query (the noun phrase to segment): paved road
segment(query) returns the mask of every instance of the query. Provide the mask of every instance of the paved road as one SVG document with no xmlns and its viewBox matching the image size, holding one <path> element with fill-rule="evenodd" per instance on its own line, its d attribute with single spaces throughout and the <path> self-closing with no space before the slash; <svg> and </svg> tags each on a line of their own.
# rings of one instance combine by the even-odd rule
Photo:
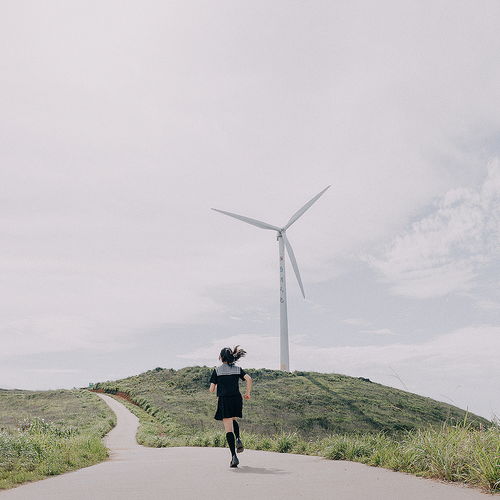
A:
<svg viewBox="0 0 500 500">
<path fill-rule="evenodd" d="M 149 448 L 138 445 L 134 439 L 139 421 L 124 406 L 109 396 L 100 395 L 118 416 L 117 426 L 105 437 L 106 446 L 110 449 L 110 459 L 96 465 L 14 488 L 0 493 L 0 500 L 133 500 L 198 499 L 208 500 L 234 497 L 240 500 L 260 498 L 264 500 L 282 499 L 333 500 L 485 500 L 492 497 L 473 489 L 447 484 L 351 462 L 326 460 L 316 457 L 247 450 L 240 456 L 240 468 L 229 469 L 230 456 L 228 449 L 212 448 Z"/>
</svg>

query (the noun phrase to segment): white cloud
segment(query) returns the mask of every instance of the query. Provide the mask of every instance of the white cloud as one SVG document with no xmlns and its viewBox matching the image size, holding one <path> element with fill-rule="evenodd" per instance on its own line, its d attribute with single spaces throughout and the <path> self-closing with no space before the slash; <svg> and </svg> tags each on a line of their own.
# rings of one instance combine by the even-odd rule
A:
<svg viewBox="0 0 500 500">
<path fill-rule="evenodd" d="M 360 333 L 372 334 L 379 335 L 396 335 L 391 329 L 385 328 L 381 328 L 383 329 L 365 329 L 360 331 Z"/>
<path fill-rule="evenodd" d="M 343 323 L 353 326 L 362 327 L 366 327 L 358 332 L 364 334 L 377 335 L 396 335 L 391 329 L 387 328 L 374 328 L 372 322 L 361 318 L 348 318 L 340 321 Z"/>
<path fill-rule="evenodd" d="M 395 238 L 382 257 L 369 256 L 365 259 L 390 283 L 393 293 L 420 298 L 436 297 L 455 292 L 465 292 L 474 288 L 477 278 L 486 265 L 500 258 L 500 164 L 497 158 L 489 164 L 486 178 L 478 189 L 462 188 L 450 190 L 436 203 L 432 213 L 413 223 L 409 229 Z"/>
<path fill-rule="evenodd" d="M 486 299 L 477 299 L 475 303 L 477 307 L 487 311 L 500 311 L 500 302 L 492 300 Z"/>
<path fill-rule="evenodd" d="M 360 318 L 346 318 L 348 319 L 343 319 L 342 322 L 349 325 L 358 326 L 369 326 L 370 322 L 364 319 Z"/>
<path fill-rule="evenodd" d="M 93 322 L 87 318 L 63 316 L 47 316 L 7 322 L 0 327 L 0 336 L 2 344 L 0 351 L 0 358 L 8 358 L 15 355 L 23 356 L 53 352 L 62 352 L 78 350 L 89 350 L 105 352 L 116 351 L 130 347 L 130 340 L 121 328 L 116 330 L 116 326 L 108 324 L 105 335 L 101 335 Z"/>
<path fill-rule="evenodd" d="M 397 377 L 401 379 L 409 391 L 435 398 L 492 418 L 493 413 L 500 415 L 500 397 L 498 393 L 498 382 L 500 375 L 498 364 L 498 353 L 500 349 L 500 327 L 480 325 L 460 329 L 421 343 L 397 343 L 381 346 L 372 345 L 362 346 L 320 347 L 304 343 L 305 339 L 291 339 L 290 349 L 291 369 L 341 373 L 353 376 L 362 376 L 387 385 L 403 388 Z M 280 338 L 248 334 L 216 339 L 192 352 L 177 356 L 190 364 L 204 364 L 210 366 L 217 364 L 218 354 L 222 346 L 241 344 L 248 352 L 247 357 L 240 361 L 242 365 L 256 368 L 263 367 L 277 369 Z"/>
<path fill-rule="evenodd" d="M 27 369 L 24 371 L 40 374 L 66 374 L 79 373 L 82 371 L 78 369 L 68 369 L 48 368 L 44 369 L 30 368 L 31 369 Z"/>
</svg>

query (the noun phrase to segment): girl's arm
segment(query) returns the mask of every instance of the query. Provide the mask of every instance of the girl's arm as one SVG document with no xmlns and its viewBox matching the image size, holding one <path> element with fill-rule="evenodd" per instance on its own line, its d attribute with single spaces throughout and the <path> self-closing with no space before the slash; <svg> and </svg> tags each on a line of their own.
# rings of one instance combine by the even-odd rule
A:
<svg viewBox="0 0 500 500">
<path fill-rule="evenodd" d="M 211 383 L 209 388 L 209 392 L 213 393 L 214 392 L 216 391 L 217 385 L 213 383 Z"/>
<path fill-rule="evenodd" d="M 253 381 L 251 377 L 247 374 L 245 374 L 244 379 L 246 382 L 246 391 L 244 397 L 247 400 L 249 400 L 251 396 L 250 395 Z"/>
</svg>

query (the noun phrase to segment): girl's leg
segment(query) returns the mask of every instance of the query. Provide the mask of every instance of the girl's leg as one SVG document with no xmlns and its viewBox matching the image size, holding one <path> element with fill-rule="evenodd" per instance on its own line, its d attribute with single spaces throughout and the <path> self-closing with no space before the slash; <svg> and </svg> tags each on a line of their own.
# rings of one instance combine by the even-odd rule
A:
<svg viewBox="0 0 500 500">
<path fill-rule="evenodd" d="M 244 446 L 240 438 L 240 432 L 239 425 L 236 419 L 236 417 L 233 417 L 233 427 L 234 433 L 236 437 L 236 449 L 238 453 L 242 453 L 244 450 Z"/>
<path fill-rule="evenodd" d="M 236 439 L 239 439 L 240 437 L 239 425 L 236 419 L 238 417 L 233 417 L 233 431 L 236 437 Z"/>
<path fill-rule="evenodd" d="M 236 456 L 235 442 L 235 438 L 233 432 L 233 419 L 231 418 L 224 418 L 223 421 L 224 426 L 226 433 L 226 439 L 231 452 L 232 456 Z"/>
<path fill-rule="evenodd" d="M 223 418 L 223 423 L 226 433 L 231 432 L 232 434 L 233 430 L 233 418 Z"/>
</svg>

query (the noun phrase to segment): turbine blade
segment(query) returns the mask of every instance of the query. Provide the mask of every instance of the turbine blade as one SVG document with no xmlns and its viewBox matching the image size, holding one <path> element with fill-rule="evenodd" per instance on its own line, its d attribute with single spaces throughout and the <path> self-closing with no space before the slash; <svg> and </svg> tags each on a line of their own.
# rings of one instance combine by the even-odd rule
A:
<svg viewBox="0 0 500 500">
<path fill-rule="evenodd" d="M 240 215 L 233 213 L 213 208 L 211 209 L 213 210 L 229 216 L 240 220 L 248 223 L 255 226 L 265 229 L 280 231 L 280 228 L 261 221 Z"/>
<path fill-rule="evenodd" d="M 286 235 L 283 231 L 282 235 L 285 245 L 288 254 L 299 285 L 301 291 L 304 298 L 305 298 L 305 294 L 302 282 L 297 263 L 292 247 L 286 236 Z"/>
<path fill-rule="evenodd" d="M 330 185 L 329 185 L 309 201 L 301 208 L 295 213 L 292 216 L 284 227 L 283 229 L 286 230 L 312 206 L 323 194 L 328 188 L 329 190 Z"/>
</svg>

